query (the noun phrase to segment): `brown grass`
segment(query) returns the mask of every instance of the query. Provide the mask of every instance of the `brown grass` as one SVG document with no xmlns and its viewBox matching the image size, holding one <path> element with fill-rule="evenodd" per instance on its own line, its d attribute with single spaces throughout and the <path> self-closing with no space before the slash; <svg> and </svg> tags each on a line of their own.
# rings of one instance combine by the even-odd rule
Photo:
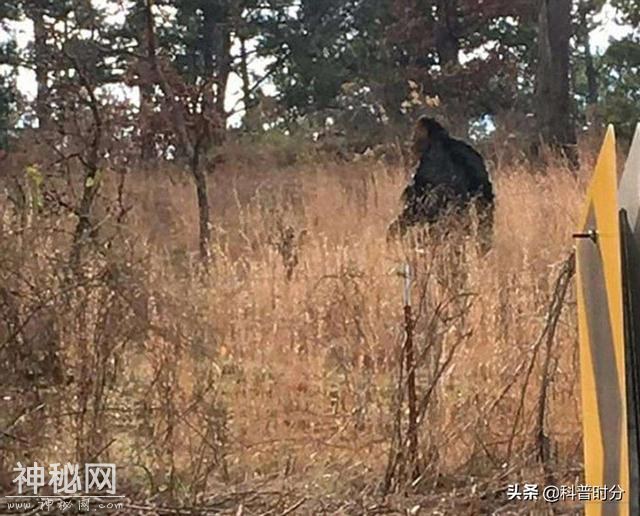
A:
<svg viewBox="0 0 640 516">
<path fill-rule="evenodd" d="M 190 179 L 159 170 L 130 172 L 124 188 L 132 208 L 124 225 L 116 225 L 109 213 L 115 187 L 108 180 L 99 214 L 104 220 L 98 237 L 111 243 L 87 249 L 82 280 L 70 279 L 65 270 L 71 216 L 43 211 L 22 217 L 5 202 L 0 233 L 3 322 L 0 328 L 0 357 L 10 373 L 1 381 L 0 426 L 10 437 L 0 437 L 0 485 L 8 486 L 15 461 L 74 462 L 90 458 L 118 464 L 120 484 L 133 498 L 168 504 L 203 505 L 213 494 L 237 490 L 280 492 L 281 511 L 301 497 L 324 501 L 301 505 L 297 513 L 360 513 L 348 501 L 374 499 L 384 477 L 393 427 L 398 351 L 403 335 L 402 281 L 397 272 L 407 260 L 415 270 L 413 301 L 421 306 L 416 332 L 418 350 L 429 349 L 417 373 L 422 394 L 450 349 L 460 345 L 436 387 L 420 431 L 425 476 L 410 489 L 425 510 L 465 503 L 452 513 L 481 514 L 507 502 L 499 490 L 515 482 L 544 482 L 535 451 L 535 428 L 542 361 L 539 353 L 526 389 L 523 384 L 534 346 L 542 329 L 558 269 L 570 250 L 588 167 L 575 179 L 561 167 L 537 174 L 523 165 L 503 165 L 494 174 L 498 198 L 494 249 L 480 257 L 471 241 L 465 241 L 463 264 L 452 263 L 451 244 L 428 242 L 416 250 L 412 245 L 386 245 L 385 234 L 406 176 L 401 169 L 373 162 L 347 164 L 303 165 L 280 169 L 235 170 L 229 163 L 211 177 L 215 246 L 213 271 L 204 276 L 196 263 L 197 214 Z M 552 467 L 558 479 L 573 484 L 580 470 L 581 440 L 576 327 L 572 295 L 563 313 L 554 344 L 546 430 L 552 449 Z M 449 302 L 434 320 L 436 306 Z M 397 507 L 412 507 L 415 502 L 399 501 Z M 514 418 L 523 396 L 521 420 Z M 45 355 L 53 346 L 59 359 Z M 11 331 L 28 319 L 24 331 Z"/>
</svg>

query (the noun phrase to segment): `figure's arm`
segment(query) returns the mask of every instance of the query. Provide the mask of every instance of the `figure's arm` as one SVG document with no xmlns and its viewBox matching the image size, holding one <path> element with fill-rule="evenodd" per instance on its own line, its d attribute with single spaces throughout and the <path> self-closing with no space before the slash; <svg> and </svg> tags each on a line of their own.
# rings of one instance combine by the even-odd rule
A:
<svg viewBox="0 0 640 516">
<path fill-rule="evenodd" d="M 428 180 L 429 166 L 428 162 L 429 160 L 426 152 L 421 158 L 417 166 L 412 178 L 412 184 L 416 192 L 420 194 L 424 192 L 429 182 Z"/>
<path fill-rule="evenodd" d="M 494 198 L 493 188 L 482 156 L 470 146 L 463 142 L 452 139 L 452 157 L 467 173 L 470 184 L 470 194 L 473 196 L 480 196 L 487 202 L 492 202 Z"/>
</svg>

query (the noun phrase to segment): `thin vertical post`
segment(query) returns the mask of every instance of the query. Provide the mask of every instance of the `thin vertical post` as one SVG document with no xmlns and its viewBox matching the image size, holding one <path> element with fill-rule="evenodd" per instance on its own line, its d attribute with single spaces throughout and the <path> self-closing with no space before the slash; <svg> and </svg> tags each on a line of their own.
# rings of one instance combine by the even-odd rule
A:
<svg viewBox="0 0 640 516">
<path fill-rule="evenodd" d="M 418 457 L 418 436 L 417 403 L 414 346 L 413 340 L 414 334 L 414 323 L 411 302 L 411 285 L 412 281 L 410 264 L 405 264 L 404 279 L 404 308 L 405 342 L 404 350 L 407 375 L 407 385 L 408 415 L 409 419 L 408 424 L 408 461 L 411 466 L 412 476 L 412 481 L 419 477 L 419 473 L 417 461 Z"/>
</svg>

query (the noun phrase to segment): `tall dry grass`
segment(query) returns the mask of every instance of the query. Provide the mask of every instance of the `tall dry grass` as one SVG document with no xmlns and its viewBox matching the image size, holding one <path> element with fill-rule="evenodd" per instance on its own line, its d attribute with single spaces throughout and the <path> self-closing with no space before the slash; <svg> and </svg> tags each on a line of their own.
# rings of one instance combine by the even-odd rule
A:
<svg viewBox="0 0 640 516">
<path fill-rule="evenodd" d="M 251 490 L 286 490 L 325 500 L 327 513 L 338 508 L 330 501 L 375 497 L 383 481 L 394 430 L 398 358 L 403 339 L 403 265 L 410 262 L 414 274 L 412 295 L 417 315 L 415 341 L 420 357 L 417 386 L 421 395 L 433 386 L 419 432 L 423 475 L 408 491 L 426 496 L 437 493 L 433 507 L 443 503 L 440 496 L 465 498 L 463 513 L 477 514 L 506 502 L 499 489 L 512 482 L 543 482 L 543 470 L 537 458 L 536 428 L 544 354 L 534 347 L 543 328 L 555 278 L 570 249 L 589 166 L 577 178 L 559 167 L 537 172 L 524 165 L 502 165 L 493 172 L 497 198 L 494 248 L 483 257 L 467 237 L 461 258 L 448 241 L 386 244 L 385 229 L 396 213 L 405 171 L 372 161 L 348 164 L 308 164 L 280 169 L 234 169 L 230 163 L 211 177 L 214 243 L 212 270 L 205 275 L 196 263 L 197 215 L 192 184 L 186 177 L 164 170 L 131 171 L 124 184 L 125 201 L 131 208 L 122 224 L 115 223 L 116 184 L 107 178 L 97 216 L 101 223 L 95 242 L 87 247 L 82 276 L 73 276 L 66 266 L 72 217 L 67 213 L 3 203 L 0 232 L 2 313 L 0 355 L 7 373 L 0 382 L 0 481 L 9 488 L 15 461 L 70 462 L 89 460 L 118 463 L 121 489 L 157 503 L 198 505 L 215 493 L 241 487 Z M 582 463 L 576 328 L 572 293 L 551 348 L 550 388 L 544 428 L 557 481 L 575 481 Z M 298 511 L 310 514 L 323 512 L 316 506 Z"/>
</svg>

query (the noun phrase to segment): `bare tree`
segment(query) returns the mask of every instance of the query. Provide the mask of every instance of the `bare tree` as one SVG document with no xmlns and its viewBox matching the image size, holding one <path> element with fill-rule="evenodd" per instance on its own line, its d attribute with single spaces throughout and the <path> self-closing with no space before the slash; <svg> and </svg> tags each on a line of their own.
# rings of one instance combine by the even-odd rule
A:
<svg viewBox="0 0 640 516">
<path fill-rule="evenodd" d="M 179 143 L 189 159 L 189 164 L 196 188 L 199 216 L 199 245 L 201 260 L 206 264 L 209 260 L 209 249 L 211 237 L 211 227 L 206 176 L 203 165 L 203 159 L 213 140 L 212 135 L 219 123 L 216 116 L 211 91 L 211 84 L 207 82 L 190 92 L 190 102 L 181 94 L 188 89 L 184 84 L 179 84 L 180 93 L 175 86 L 179 80 L 174 72 L 170 79 L 157 54 L 154 18 L 152 10 L 153 0 L 146 0 L 145 9 L 148 58 L 153 77 L 162 92 L 164 101 Z M 190 113 L 188 105 L 192 105 Z"/>
<path fill-rule="evenodd" d="M 79 266 L 82 246 L 92 227 L 91 216 L 92 208 L 97 195 L 99 186 L 98 177 L 100 163 L 102 158 L 103 134 L 103 119 L 99 102 L 95 94 L 95 87 L 79 62 L 72 55 L 66 54 L 73 64 L 86 95 L 86 103 L 90 109 L 92 121 L 92 135 L 84 156 L 79 155 L 85 171 L 83 183 L 82 197 L 76 211 L 78 219 L 74 233 L 71 255 L 71 264 L 74 271 Z"/>
</svg>

